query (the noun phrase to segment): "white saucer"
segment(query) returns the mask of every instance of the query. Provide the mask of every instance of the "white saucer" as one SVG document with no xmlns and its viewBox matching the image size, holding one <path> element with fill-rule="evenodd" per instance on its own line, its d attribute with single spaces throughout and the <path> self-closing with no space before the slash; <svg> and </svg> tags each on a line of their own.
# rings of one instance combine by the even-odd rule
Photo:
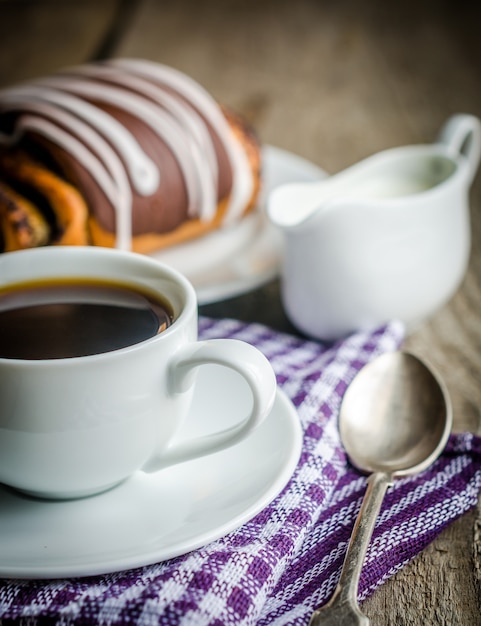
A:
<svg viewBox="0 0 481 626">
<path fill-rule="evenodd" d="M 103 494 L 81 500 L 59 502 L 35 500 L 0 485 L 0 577 L 44 579 L 102 574 L 150 564 L 186 553 L 221 537 L 245 523 L 270 503 L 286 485 L 298 462 L 302 443 L 302 434 L 298 417 L 294 407 L 282 391 L 278 390 L 273 410 L 264 422 L 249 438 L 229 449 L 204 458 L 177 465 L 151 475 L 139 472 L 117 488 Z M 252 399 L 244 380 L 231 371 L 215 366 L 203 366 L 200 370 L 193 408 L 183 428 L 193 434 L 233 424 L 247 414 Z M 201 428 L 197 422 L 201 418 L 204 423 Z"/>
<path fill-rule="evenodd" d="M 153 257 L 174 267 L 189 278 L 196 290 L 199 304 L 205 304 L 242 294 L 267 282 L 277 275 L 279 267 L 282 242 L 282 235 L 267 221 L 264 211 L 265 202 L 269 192 L 281 184 L 292 182 L 305 182 L 319 180 L 326 176 L 325 172 L 312 163 L 291 153 L 272 146 L 266 146 L 263 150 L 263 190 L 258 209 L 232 228 L 225 228 L 193 241 L 152 255 Z"/>
</svg>

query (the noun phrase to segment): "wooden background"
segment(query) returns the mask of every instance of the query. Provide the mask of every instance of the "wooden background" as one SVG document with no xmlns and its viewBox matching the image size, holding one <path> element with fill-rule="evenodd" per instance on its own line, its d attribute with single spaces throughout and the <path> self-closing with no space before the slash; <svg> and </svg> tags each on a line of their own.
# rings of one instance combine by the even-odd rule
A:
<svg viewBox="0 0 481 626">
<path fill-rule="evenodd" d="M 18 1 L 0 0 L 0 86 L 35 76 L 69 64 L 111 56 L 136 56 L 168 63 L 192 75 L 218 98 L 251 119 L 263 141 L 294 152 L 333 173 L 379 150 L 403 144 L 432 142 L 446 118 L 457 111 L 481 115 L 481 3 L 439 0 L 391 2 L 384 0 L 190 0 Z M 373 625 L 481 625 L 481 509 L 468 514 L 448 528 L 430 547 L 378 590 L 363 606 Z M 473 247 L 469 268 L 462 286 L 451 302 L 415 331 L 406 341 L 406 347 L 429 359 L 445 379 L 453 400 L 456 429 L 481 433 L 480 409 L 481 405 L 481 174 L 471 189 Z M 281 329 L 290 329 L 280 304 L 277 280 L 247 295 L 201 308 L 202 313 L 264 322 Z"/>
</svg>

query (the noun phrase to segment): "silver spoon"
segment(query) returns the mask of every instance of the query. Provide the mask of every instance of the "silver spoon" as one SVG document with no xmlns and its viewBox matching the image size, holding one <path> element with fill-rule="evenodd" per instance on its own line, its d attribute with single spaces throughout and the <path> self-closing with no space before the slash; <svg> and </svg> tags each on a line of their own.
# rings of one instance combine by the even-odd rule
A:
<svg viewBox="0 0 481 626">
<path fill-rule="evenodd" d="M 392 483 L 394 478 L 417 473 L 429 467 L 442 451 L 450 434 L 452 425 L 452 411 L 449 396 L 443 382 L 421 361 L 410 353 L 399 351 L 382 355 L 361 369 L 348 388 L 341 405 L 339 420 L 340 435 L 347 453 L 353 465 L 363 472 L 370 473 L 367 489 L 353 530 L 337 588 L 328 603 L 314 612 L 308 626 L 346 626 L 369 625 L 370 621 L 360 610 L 357 601 L 358 584 L 364 558 L 386 490 Z"/>
</svg>

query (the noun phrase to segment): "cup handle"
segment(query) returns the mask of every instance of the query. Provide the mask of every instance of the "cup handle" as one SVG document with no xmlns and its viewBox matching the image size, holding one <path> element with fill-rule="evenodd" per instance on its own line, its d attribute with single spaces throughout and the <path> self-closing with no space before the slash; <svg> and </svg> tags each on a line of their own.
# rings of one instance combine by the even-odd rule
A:
<svg viewBox="0 0 481 626">
<path fill-rule="evenodd" d="M 272 367 L 267 359 L 257 348 L 243 341 L 231 339 L 214 339 L 186 344 L 174 355 L 169 368 L 169 387 L 172 394 L 182 393 L 191 389 L 195 381 L 194 369 L 205 364 L 218 364 L 229 368 L 239 373 L 247 382 L 252 393 L 253 405 L 251 412 L 244 420 L 232 427 L 211 434 L 174 444 L 149 460 L 142 470 L 148 472 L 154 472 L 164 467 L 213 453 L 229 447 L 239 442 L 258 426 L 271 411 L 276 393 L 276 378 Z"/>
<path fill-rule="evenodd" d="M 446 146 L 455 158 L 460 154 L 464 156 L 467 160 L 470 172 L 470 183 L 472 182 L 478 168 L 481 154 L 481 125 L 480 121 L 476 116 L 465 114 L 457 114 L 450 117 L 443 126 L 439 134 L 438 141 Z"/>
</svg>

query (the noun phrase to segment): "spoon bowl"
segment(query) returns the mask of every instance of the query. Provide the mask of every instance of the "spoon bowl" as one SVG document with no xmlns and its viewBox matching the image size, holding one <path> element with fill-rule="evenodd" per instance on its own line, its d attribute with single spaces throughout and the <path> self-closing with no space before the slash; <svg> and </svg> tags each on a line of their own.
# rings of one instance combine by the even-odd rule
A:
<svg viewBox="0 0 481 626">
<path fill-rule="evenodd" d="M 371 622 L 360 610 L 357 601 L 358 583 L 365 555 L 386 490 L 391 485 L 394 478 L 419 472 L 429 467 L 444 449 L 452 427 L 452 409 L 448 393 L 441 379 L 424 363 L 417 357 L 407 352 L 400 351 L 382 355 L 361 369 L 345 393 L 339 415 L 339 426 L 341 438 L 350 461 L 358 469 L 369 474 L 367 490 L 354 527 L 337 588 L 328 603 L 313 613 L 308 626 L 335 625 L 352 626 L 367 625 Z"/>
<path fill-rule="evenodd" d="M 418 358 L 412 354 L 400 351 L 382 355 L 363 368 L 349 387 L 342 402 L 339 420 L 339 427 L 342 441 L 351 463 L 363 472 L 384 472 L 396 477 L 417 473 L 430 466 L 445 446 L 452 426 L 452 412 L 447 391 L 442 381 Z"/>
</svg>

